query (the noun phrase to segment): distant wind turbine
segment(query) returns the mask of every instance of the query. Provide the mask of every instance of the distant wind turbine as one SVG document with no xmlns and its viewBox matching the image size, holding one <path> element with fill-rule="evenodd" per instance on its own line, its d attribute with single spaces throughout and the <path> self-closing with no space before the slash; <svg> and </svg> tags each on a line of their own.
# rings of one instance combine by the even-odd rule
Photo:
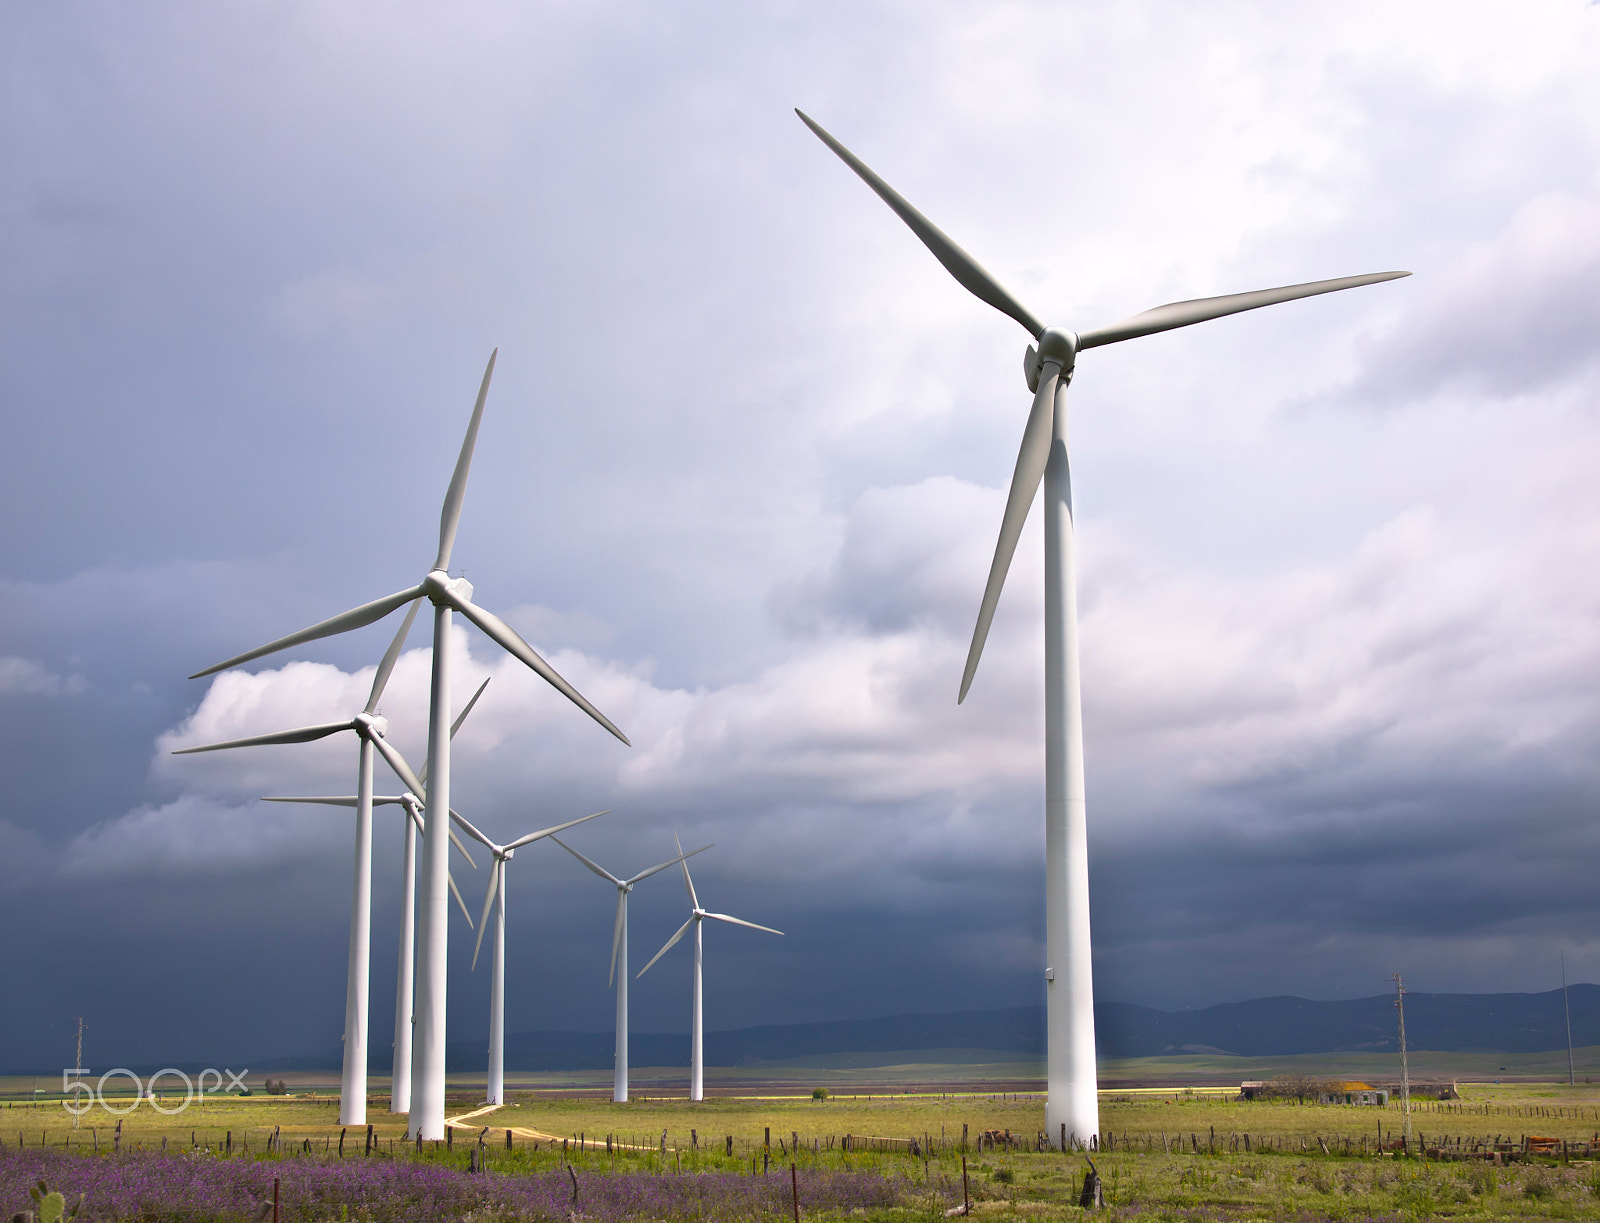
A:
<svg viewBox="0 0 1600 1223">
<path fill-rule="evenodd" d="M 707 911 L 700 906 L 686 861 L 679 861 L 691 904 L 691 917 L 669 939 L 656 955 L 636 976 L 641 977 L 671 948 L 677 943 L 692 926 L 694 931 L 690 1101 L 703 1100 L 703 1023 L 702 1000 L 702 921 L 708 919 L 782 935 L 781 931 L 724 914 Z M 681 854 L 681 844 L 675 835 L 675 842 Z"/>
<path fill-rule="evenodd" d="M 627 918 L 628 896 L 637 883 L 671 866 L 712 847 L 708 844 L 686 854 L 680 851 L 678 856 L 651 867 L 625 880 L 613 875 L 579 852 L 553 836 L 555 842 L 574 856 L 595 874 L 615 886 L 618 893 L 609 984 L 615 983 L 617 997 L 613 1101 L 619 1103 L 628 1101 L 628 1003 Z"/>
<path fill-rule="evenodd" d="M 495 938 L 492 954 L 490 1040 L 486 1095 L 485 1103 L 496 1105 L 504 1104 L 504 986 L 507 865 L 517 849 L 608 813 L 601 811 L 526 835 L 502 846 L 494 842 L 462 817 L 455 815 L 456 822 L 491 852 L 493 860 L 473 958 L 473 970 L 476 965 L 492 907 L 495 913 Z"/>
<path fill-rule="evenodd" d="M 397 751 L 384 738 L 388 723 L 375 713 L 421 602 L 415 600 L 377 668 L 365 709 L 348 720 L 179 750 L 172 754 L 190 754 L 251 746 L 308 743 L 345 731 L 354 731 L 359 741 L 355 841 L 355 862 L 347 970 L 347 996 L 341 1088 L 340 1125 L 349 1126 L 366 1125 L 370 933 L 373 754 L 375 749 L 404 776 L 411 772 Z"/>
<path fill-rule="evenodd" d="M 435 605 L 427 769 L 434 785 L 431 809 L 448 811 L 450 806 L 449 725 L 450 673 L 449 636 L 453 612 L 458 611 L 494 641 L 552 685 L 626 745 L 629 740 L 498 616 L 472 602 L 473 587 L 463 578 L 452 579 L 448 572 L 475 444 L 498 350 L 490 358 L 442 508 L 438 553 L 421 583 L 351 610 L 197 672 L 193 679 L 240 665 L 273 652 L 369 625 L 423 595 Z M 447 911 L 446 852 L 436 837 L 424 844 L 416 985 L 415 1055 L 408 1138 L 442 1139 L 444 1135 L 447 984 Z M 401 774 L 412 793 L 423 793 L 420 782 Z"/>
<path fill-rule="evenodd" d="M 1148 310 L 1107 327 L 1081 333 L 1047 328 L 969 255 L 823 128 L 797 109 L 797 116 L 900 217 L 954 278 L 973 295 L 1020 323 L 1037 340 L 1024 353 L 1024 374 L 1033 399 L 960 686 L 958 704 L 972 683 L 1008 568 L 1041 479 L 1045 490 L 1045 606 L 1047 1037 L 1047 1132 L 1053 1145 L 1066 1139 L 1086 1142 L 1099 1132 L 1094 1030 L 1075 572 L 1075 534 L 1067 444 L 1065 393 L 1081 351 L 1277 303 L 1403 277 L 1407 272 L 1391 271 L 1171 303 Z"/>
</svg>

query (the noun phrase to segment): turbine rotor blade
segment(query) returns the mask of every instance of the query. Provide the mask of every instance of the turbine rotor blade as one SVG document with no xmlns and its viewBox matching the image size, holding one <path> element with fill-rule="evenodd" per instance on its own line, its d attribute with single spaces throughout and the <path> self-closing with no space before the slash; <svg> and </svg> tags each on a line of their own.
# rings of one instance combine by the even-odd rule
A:
<svg viewBox="0 0 1600 1223">
<path fill-rule="evenodd" d="M 446 821 L 446 825 L 450 841 L 467 861 L 472 868 L 476 870 L 476 864 L 464 843 L 457 834 L 450 821 Z M 450 815 L 454 821 L 460 821 L 461 817 L 452 808 Z"/>
<path fill-rule="evenodd" d="M 686 887 L 692 908 L 697 910 L 700 908 L 697 897 L 686 861 L 680 862 Z M 675 845 L 681 855 L 683 855 L 681 841 L 675 831 L 674 835 Z"/>
<path fill-rule="evenodd" d="M 627 746 L 632 746 L 626 736 L 526 643 L 510 626 L 493 613 L 451 592 L 445 597 L 452 606 L 504 649 L 533 670 Z"/>
<path fill-rule="evenodd" d="M 359 799 L 355 796 L 297 796 L 293 797 L 281 796 L 263 796 L 259 801 L 321 805 L 353 808 L 359 806 Z M 405 800 L 400 796 L 374 796 L 371 800 L 372 805 L 403 805 Z"/>
<path fill-rule="evenodd" d="M 714 843 L 705 845 L 687 853 L 680 853 L 678 856 L 651 867 L 627 880 L 626 884 L 630 886 L 690 857 L 705 851 L 713 847 Z"/>
<path fill-rule="evenodd" d="M 296 645 L 359 628 L 379 620 L 407 602 L 415 599 L 424 592 L 417 586 L 365 604 L 346 612 L 197 672 L 188 678 L 199 678 L 232 668 L 255 659 Z"/>
<path fill-rule="evenodd" d="M 710 912 L 705 912 L 704 917 L 723 922 L 742 926 L 782 936 L 784 932 L 730 916 L 725 914 Z"/>
<path fill-rule="evenodd" d="M 500 848 L 470 822 L 452 808 L 451 813 L 452 820 L 476 840 L 489 849 L 492 853 L 496 853 Z"/>
<path fill-rule="evenodd" d="M 678 942 L 694 923 L 696 918 L 691 916 L 666 943 L 656 954 L 636 975 L 636 979 L 640 977 L 672 947 Z"/>
<path fill-rule="evenodd" d="M 1391 271 L 1298 284 L 1248 292 L 1169 303 L 1140 313 L 1115 324 L 1079 334 L 1078 350 L 1100 346 L 1291 300 L 1402 278 L 1411 275 L 1406 271 Z"/>
<path fill-rule="evenodd" d="M 258 745 L 297 744 L 315 741 L 336 733 L 354 728 L 354 723 L 346 721 L 338 723 L 323 724 L 286 731 L 184 749 L 174 750 L 171 754 L 190 754 Z"/>
<path fill-rule="evenodd" d="M 529 834 L 510 843 L 506 848 L 511 851 L 569 828 L 609 813 L 607 809 Z"/>
<path fill-rule="evenodd" d="M 450 890 L 469 925 L 469 929 L 473 927 L 472 919 L 459 889 L 452 875 L 447 872 L 447 880 Z"/>
<path fill-rule="evenodd" d="M 370 715 L 376 710 L 389 678 L 401 652 L 422 601 L 418 598 L 413 603 L 377 669 L 369 698 L 364 711 Z"/>
<path fill-rule="evenodd" d="M 469 701 L 459 714 L 452 724 L 449 736 L 453 739 L 487 687 L 492 677 L 485 679 Z"/>
<path fill-rule="evenodd" d="M 626 891 L 619 887 L 618 894 L 618 904 L 614 928 L 614 935 L 610 970 L 608 978 L 608 987 L 614 984 L 616 963 L 622 935 L 627 895 Z"/>
<path fill-rule="evenodd" d="M 487 687 L 490 679 L 486 678 L 452 724 L 450 731 L 450 740 L 454 738 L 472 709 Z M 425 783 L 427 778 L 427 763 L 426 759 L 417 774 L 418 781 Z"/>
<path fill-rule="evenodd" d="M 475 970 L 487 924 L 489 914 L 497 892 L 504 863 L 500 858 L 496 857 L 493 862 L 485 902 L 480 920 L 478 933 L 471 970 Z"/>
<path fill-rule="evenodd" d="M 414 773 L 399 751 L 382 736 L 373 734 L 371 741 L 376 749 L 407 788 L 426 804 L 426 789 L 422 782 Z"/>
<path fill-rule="evenodd" d="M 1052 363 L 1047 368 L 1055 370 L 1041 377 L 1019 451 L 992 563 L 969 650 L 957 703 L 963 702 L 973 680 L 1015 549 L 1047 464 L 1053 431 L 1054 406 L 1060 367 Z"/>
<path fill-rule="evenodd" d="M 795 112 L 806 125 L 888 204 L 959 283 L 975 296 L 1019 322 L 1036 338 L 1044 331 L 1043 325 L 987 272 L 983 267 L 839 142 L 797 107 Z"/>
<path fill-rule="evenodd" d="M 568 845 L 557 837 L 552 835 L 550 839 L 573 855 L 596 875 L 619 887 L 625 886 L 623 881 L 603 869 L 590 859 Z"/>
<path fill-rule="evenodd" d="M 439 549 L 433 570 L 447 570 L 460 518 L 465 491 L 482 415 L 497 355 L 497 347 L 491 354 L 484 374 L 466 435 L 448 488 L 441 515 Z"/>
</svg>

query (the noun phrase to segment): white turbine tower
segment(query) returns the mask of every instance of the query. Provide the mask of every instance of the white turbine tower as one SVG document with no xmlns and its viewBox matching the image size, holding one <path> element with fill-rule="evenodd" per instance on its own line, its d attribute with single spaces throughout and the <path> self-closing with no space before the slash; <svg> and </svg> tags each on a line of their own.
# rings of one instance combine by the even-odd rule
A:
<svg viewBox="0 0 1600 1223">
<path fill-rule="evenodd" d="M 692 1010 L 690 1101 L 703 1100 L 703 1020 L 702 997 L 702 924 L 705 918 L 780 935 L 784 932 L 727 915 L 704 910 L 699 903 L 686 861 L 680 863 L 691 906 L 691 917 L 670 938 L 652 959 L 636 976 L 640 977 L 693 927 L 694 935 Z M 681 854 L 681 844 L 674 839 Z"/>
<path fill-rule="evenodd" d="M 424 830 L 424 799 L 409 790 L 400 796 L 373 797 L 370 805 L 402 805 L 409 814 L 403 825 L 401 906 L 402 916 L 399 940 L 391 1082 L 390 1113 L 407 1113 L 410 1102 L 413 1025 L 413 986 L 415 918 L 415 852 L 417 836 Z M 330 797 L 267 797 L 263 801 L 360 807 L 359 796 L 334 796 Z M 453 723 L 450 733 L 452 740 L 488 685 L 486 678 Z M 453 878 L 447 873 L 448 885 L 470 926 L 472 920 Z M 452 843 L 475 869 L 475 863 L 453 829 L 447 826 Z"/>
<path fill-rule="evenodd" d="M 408 791 L 399 796 L 373 796 L 372 807 L 398 805 L 404 808 L 408 818 L 404 822 L 401 881 L 401 916 L 397 973 L 390 1113 L 408 1112 L 410 1096 L 412 1037 L 415 910 L 415 849 L 417 836 L 427 836 L 423 801 Z M 357 799 L 352 796 L 267 796 L 261 801 L 347 807 L 357 806 Z M 470 913 L 452 875 L 447 875 L 449 889 L 469 927 L 474 928 Z M 451 828 L 450 840 L 475 869 L 475 863 Z"/>
<path fill-rule="evenodd" d="M 355 862 L 348 955 L 340 1125 L 351 1126 L 366 1125 L 371 895 L 371 866 L 373 755 L 375 747 L 394 766 L 400 755 L 384 738 L 388 723 L 375 712 L 420 604 L 415 600 L 377 668 L 365 709 L 349 720 L 179 750 L 172 754 L 188 754 L 262 745 L 309 743 L 343 731 L 355 731 L 359 741 L 355 842 Z"/>
<path fill-rule="evenodd" d="M 485 1104 L 504 1104 L 504 972 L 505 968 L 506 868 L 517 849 L 607 813 L 602 811 L 526 835 L 505 845 L 496 844 L 461 816 L 455 815 L 457 823 L 491 852 L 493 859 L 473 960 L 475 969 L 492 906 L 495 912 L 495 939 L 492 954 L 490 1036 L 489 1057 Z"/>
<path fill-rule="evenodd" d="M 553 836 L 555 842 L 574 856 L 594 873 L 614 885 L 618 893 L 609 984 L 615 983 L 617 997 L 613 1101 L 619 1103 L 628 1101 L 628 978 L 627 955 L 627 910 L 628 896 L 637 883 L 671 866 L 712 847 L 708 844 L 686 854 L 680 851 L 678 856 L 651 867 L 625 880 L 613 875 L 579 852 Z"/>
<path fill-rule="evenodd" d="M 1053 1144 L 1068 1136 L 1086 1143 L 1098 1128 L 1075 575 L 1074 524 L 1067 445 L 1066 389 L 1080 351 L 1273 304 L 1409 275 L 1399 270 L 1165 304 L 1104 328 L 1078 333 L 1045 327 L 970 256 L 819 125 L 797 109 L 800 119 L 882 198 L 965 289 L 1024 326 L 1038 343 L 1025 351 L 1024 372 L 1033 401 L 1011 483 L 998 540 L 964 670 L 958 701 L 963 700 L 973 679 L 1009 565 L 1041 479 L 1045 489 L 1045 587 L 1047 1042 L 1047 1130 Z"/>
<path fill-rule="evenodd" d="M 423 595 L 435 605 L 428 747 L 428 772 L 434 787 L 430 809 L 448 811 L 450 806 L 449 725 L 450 674 L 449 635 L 453 612 L 458 611 L 510 654 L 515 656 L 627 745 L 628 739 L 499 617 L 472 602 L 472 586 L 463 578 L 452 579 L 448 572 L 475 444 L 498 350 L 489 360 L 443 505 L 437 556 L 421 582 L 200 671 L 192 679 L 234 667 L 273 652 L 368 625 Z M 416 1006 L 412 1095 L 407 1137 L 438 1140 L 444 1138 L 447 975 L 447 911 L 446 852 L 438 837 L 424 844 L 416 982 Z M 423 794 L 421 783 L 401 774 L 413 793 Z"/>
</svg>

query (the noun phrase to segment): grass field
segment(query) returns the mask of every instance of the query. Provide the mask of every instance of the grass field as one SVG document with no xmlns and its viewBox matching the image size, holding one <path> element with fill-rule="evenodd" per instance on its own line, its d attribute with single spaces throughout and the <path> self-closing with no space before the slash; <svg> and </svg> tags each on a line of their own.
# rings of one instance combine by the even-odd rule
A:
<svg viewBox="0 0 1600 1223">
<path fill-rule="evenodd" d="M 571 1164 L 578 1174 L 786 1174 L 792 1160 L 801 1176 L 844 1170 L 881 1173 L 912 1192 L 919 1206 L 890 1209 L 884 1216 L 930 1218 L 961 1202 L 963 1156 L 975 1213 L 1000 1218 L 1045 1218 L 1074 1213 L 1085 1157 L 1025 1150 L 976 1150 L 982 1130 L 1010 1130 L 1030 1147 L 1044 1125 L 1041 1095 L 951 1087 L 963 1071 L 982 1082 L 987 1066 L 938 1067 L 941 1089 L 917 1091 L 874 1083 L 853 1092 L 836 1080 L 826 1101 L 779 1087 L 770 1072 L 761 1087 L 741 1094 L 724 1079 L 718 1095 L 692 1106 L 678 1093 L 647 1087 L 628 1105 L 612 1105 L 586 1076 L 559 1086 L 545 1076 L 512 1092 L 510 1105 L 481 1114 L 476 1092 L 452 1091 L 453 1142 L 419 1150 L 404 1141 L 404 1118 L 388 1114 L 376 1096 L 369 1111 L 379 1158 L 463 1167 L 476 1147 L 482 1126 L 489 1165 L 496 1173 L 549 1173 Z M 1113 1147 L 1096 1158 L 1113 1211 L 1172 1217 L 1344 1219 L 1349 1216 L 1600 1219 L 1600 1170 L 1583 1161 L 1533 1160 L 1501 1168 L 1478 1162 L 1443 1163 L 1375 1154 L 1375 1138 L 1402 1130 L 1401 1109 L 1248 1101 L 1179 1083 L 1167 1088 L 1133 1087 L 1102 1092 L 1102 1127 Z M 121 1150 L 219 1151 L 277 1160 L 337 1160 L 340 1132 L 332 1083 L 319 1083 L 316 1097 L 217 1097 L 168 1117 L 143 1102 L 122 1118 Z M 1416 1101 L 1412 1126 L 1431 1145 L 1447 1137 L 1519 1140 L 1530 1133 L 1586 1143 L 1600 1134 L 1600 1084 L 1460 1081 L 1460 1101 Z M 117 1119 L 97 1107 L 74 1127 L 58 1100 L 23 1099 L 0 1103 L 0 1142 L 13 1152 L 39 1148 L 108 1155 Z M 362 1159 L 365 1132 L 345 1132 L 345 1159 Z M 899 1150 L 862 1150 L 868 1138 L 901 1140 Z M 1147 1065 L 1125 1079 L 1149 1082 L 1155 1068 Z M 1317 1071 L 1349 1072 L 1322 1059 Z M 1513 1060 L 1491 1059 L 1508 1077 Z M 267 1141 L 276 1130 L 280 1146 L 268 1156 Z M 0 1090 L 33 1088 L 9 1079 Z"/>
</svg>

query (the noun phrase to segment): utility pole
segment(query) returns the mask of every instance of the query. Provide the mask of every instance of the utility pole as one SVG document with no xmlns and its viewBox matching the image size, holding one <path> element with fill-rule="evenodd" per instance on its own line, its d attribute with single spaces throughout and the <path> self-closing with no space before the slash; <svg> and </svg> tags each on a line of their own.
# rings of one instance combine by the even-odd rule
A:
<svg viewBox="0 0 1600 1223">
<path fill-rule="evenodd" d="M 1562 988 L 1566 1022 L 1569 1070 L 1569 1086 L 1575 1086 L 1575 1076 L 1570 1015 L 1570 1003 L 1568 998 L 1567 979 L 1565 971 L 1563 949 L 1561 956 Z"/>
<path fill-rule="evenodd" d="M 73 1065 L 75 1069 L 81 1072 L 82 1066 L 82 1041 L 83 1033 L 86 1027 L 82 1015 L 76 1018 L 77 1027 L 76 1034 L 76 1053 Z M 74 1129 L 78 1128 L 80 1115 L 77 1111 L 73 1111 L 73 1123 Z"/>
<path fill-rule="evenodd" d="M 1402 1075 L 1401 1088 L 1402 1105 L 1404 1114 L 1405 1148 L 1409 1155 L 1412 1144 L 1412 1124 L 1409 1094 L 1409 1078 L 1403 1004 L 1404 992 L 1402 974 L 1398 973 L 1392 974 L 1396 985 L 1396 1006 L 1398 1014 L 1398 1028 Z"/>
</svg>

